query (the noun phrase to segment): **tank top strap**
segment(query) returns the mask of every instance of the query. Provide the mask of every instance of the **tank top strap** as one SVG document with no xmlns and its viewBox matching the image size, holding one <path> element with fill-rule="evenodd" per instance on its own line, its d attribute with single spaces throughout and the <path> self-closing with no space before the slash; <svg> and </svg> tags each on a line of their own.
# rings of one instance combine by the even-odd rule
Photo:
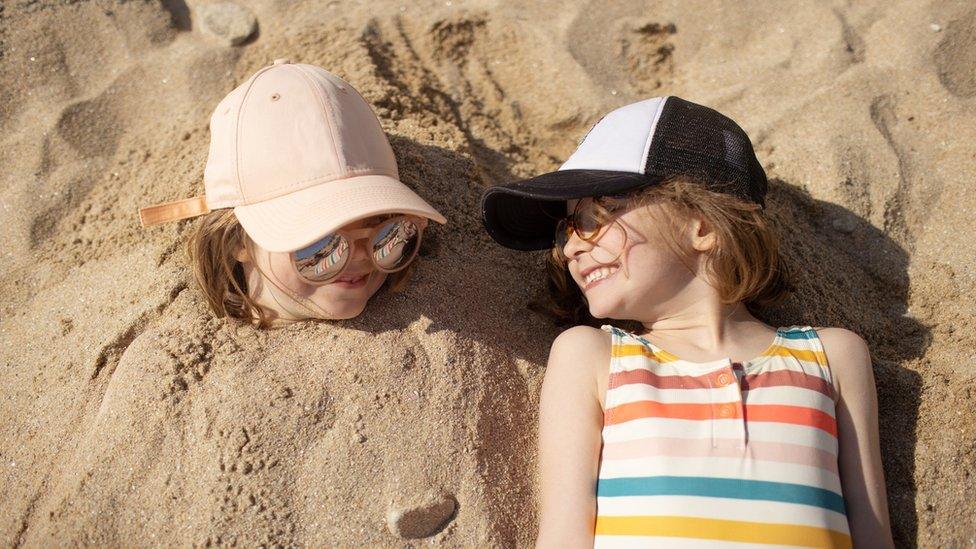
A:
<svg viewBox="0 0 976 549">
<path fill-rule="evenodd" d="M 779 329 L 780 344 L 789 349 L 791 354 L 802 360 L 815 363 L 819 366 L 823 377 L 828 384 L 833 387 L 832 375 L 822 343 L 816 330 L 810 326 L 793 325 Z"/>
<path fill-rule="evenodd" d="M 623 339 L 626 337 L 626 333 L 619 329 L 611 325 L 602 325 L 601 328 L 604 331 L 609 333 L 611 338 L 611 346 L 609 371 L 611 382 L 613 379 L 613 374 L 620 370 L 620 363 L 619 359 L 620 355 L 620 348 L 624 343 Z"/>
<path fill-rule="evenodd" d="M 643 367 L 642 361 L 639 357 L 644 353 L 644 344 L 629 332 L 605 323 L 600 329 L 610 334 L 610 378 L 607 383 L 607 390 L 614 389 L 620 382 L 622 377 L 619 373 L 632 369 L 636 366 Z"/>
<path fill-rule="evenodd" d="M 602 325 L 601 329 L 609 333 L 611 337 L 611 344 L 609 368 L 605 398 L 604 399 L 604 425 L 611 424 L 614 410 L 617 405 L 618 393 L 615 389 L 620 386 L 622 377 L 621 373 L 624 369 L 622 358 L 623 354 L 622 348 L 626 343 L 627 333 L 611 325 Z"/>
</svg>

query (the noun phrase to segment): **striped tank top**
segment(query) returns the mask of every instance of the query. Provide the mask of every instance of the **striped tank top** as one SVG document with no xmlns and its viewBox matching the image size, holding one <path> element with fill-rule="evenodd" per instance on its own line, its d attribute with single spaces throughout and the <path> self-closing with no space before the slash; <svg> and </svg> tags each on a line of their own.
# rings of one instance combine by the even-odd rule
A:
<svg viewBox="0 0 976 549">
<path fill-rule="evenodd" d="M 838 446 L 833 384 L 824 352 L 814 328 L 796 326 L 778 329 L 771 345 L 760 356 L 741 364 L 724 359 L 705 363 L 686 362 L 636 335 L 608 325 L 602 327 L 612 335 L 612 346 L 597 489 L 596 547 L 852 547 L 838 468 Z"/>
</svg>

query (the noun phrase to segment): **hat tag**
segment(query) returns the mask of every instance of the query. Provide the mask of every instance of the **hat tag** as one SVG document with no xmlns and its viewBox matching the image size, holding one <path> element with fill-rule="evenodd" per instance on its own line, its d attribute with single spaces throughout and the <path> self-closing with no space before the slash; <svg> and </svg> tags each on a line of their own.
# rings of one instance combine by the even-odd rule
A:
<svg viewBox="0 0 976 549">
<path fill-rule="evenodd" d="M 211 211 L 207 205 L 205 196 L 196 196 L 196 197 L 169 202 L 140 208 L 139 215 L 142 226 L 146 227 L 173 221 L 185 219 L 205 214 Z"/>
</svg>

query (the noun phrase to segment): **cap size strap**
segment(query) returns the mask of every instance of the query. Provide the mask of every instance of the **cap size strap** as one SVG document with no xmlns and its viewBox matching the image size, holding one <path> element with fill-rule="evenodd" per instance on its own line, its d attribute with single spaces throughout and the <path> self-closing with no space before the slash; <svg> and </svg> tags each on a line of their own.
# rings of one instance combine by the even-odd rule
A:
<svg viewBox="0 0 976 549">
<path fill-rule="evenodd" d="M 205 196 L 198 196 L 192 198 L 174 201 L 141 208 L 139 211 L 140 220 L 143 227 L 147 227 L 167 222 L 180 220 L 193 217 L 207 213 L 211 211 L 207 205 Z"/>
</svg>

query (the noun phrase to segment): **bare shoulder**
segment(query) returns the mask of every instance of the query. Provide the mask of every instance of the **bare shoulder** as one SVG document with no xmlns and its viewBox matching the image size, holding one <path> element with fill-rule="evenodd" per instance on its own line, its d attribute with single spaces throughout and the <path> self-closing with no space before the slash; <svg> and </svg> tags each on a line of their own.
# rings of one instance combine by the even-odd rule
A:
<svg viewBox="0 0 976 549">
<path fill-rule="evenodd" d="M 610 334 L 600 329 L 581 325 L 565 330 L 552 342 L 545 377 L 544 384 L 569 383 L 576 385 L 583 385 L 603 402 L 609 365 L 611 342 Z"/>
<path fill-rule="evenodd" d="M 566 330 L 556 337 L 552 345 L 551 353 L 600 353 L 598 352 L 609 350 L 611 343 L 610 335 L 603 330 L 584 325 L 579 325 Z"/>
<path fill-rule="evenodd" d="M 852 331 L 842 328 L 817 328 L 817 333 L 821 340 L 834 382 L 835 387 L 840 391 L 846 386 L 862 390 L 869 386 L 873 389 L 874 385 L 873 373 L 869 348 L 865 340 Z"/>
</svg>

